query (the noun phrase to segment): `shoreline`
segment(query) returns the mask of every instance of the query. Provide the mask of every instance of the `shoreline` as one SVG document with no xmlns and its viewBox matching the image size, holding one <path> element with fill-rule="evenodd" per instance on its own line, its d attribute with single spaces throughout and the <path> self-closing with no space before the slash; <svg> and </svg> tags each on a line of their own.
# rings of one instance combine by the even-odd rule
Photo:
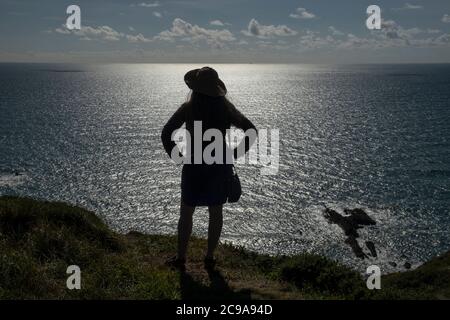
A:
<svg viewBox="0 0 450 320">
<path fill-rule="evenodd" d="M 336 225 L 342 233 L 343 237 L 342 241 L 335 242 L 343 247 L 349 249 L 348 254 L 342 257 L 318 251 L 315 254 L 321 255 L 357 271 L 364 276 L 366 269 L 369 265 L 379 265 L 382 269 L 383 274 L 391 274 L 409 270 L 413 270 L 421 266 L 430 260 L 449 251 L 444 249 L 434 254 L 429 254 L 428 257 L 410 257 L 398 254 L 386 255 L 388 252 L 381 242 L 364 235 L 360 236 L 358 231 L 362 231 L 367 228 L 380 226 L 380 222 L 374 214 L 374 210 L 367 207 L 356 205 L 343 205 L 339 208 L 333 205 L 329 207 L 325 205 L 323 210 L 320 213 L 329 225 Z M 25 196 L 21 196 L 14 194 L 0 194 L 0 199 L 4 197 L 27 199 L 38 201 L 45 203 L 61 203 L 87 211 L 91 212 L 103 220 L 109 229 L 122 235 L 137 232 L 149 236 L 176 236 L 176 233 L 161 233 L 129 228 L 124 229 L 119 227 L 109 220 L 109 223 L 104 220 L 105 216 L 101 214 L 97 214 L 96 209 L 87 207 L 81 204 L 73 204 L 69 202 L 54 200 L 43 197 Z M 252 253 L 273 257 L 282 256 L 294 256 L 298 253 L 291 253 L 279 252 L 275 253 L 271 250 L 262 251 L 243 245 L 237 244 L 230 240 L 221 240 L 222 243 L 240 247 Z M 14 178 L 26 179 L 26 175 L 22 173 L 15 177 L 11 174 Z M 203 235 L 199 236 L 196 237 L 203 239 Z M 306 252 L 311 251 L 299 251 L 299 253 Z"/>
<path fill-rule="evenodd" d="M 186 272 L 171 270 L 163 263 L 176 251 L 176 236 L 150 235 L 133 232 L 124 235 L 113 231 L 94 213 L 71 205 L 55 202 L 47 202 L 24 198 L 0 196 L 0 275 L 0 299 L 204 299 L 295 299 L 446 299 L 450 298 L 450 251 L 423 264 L 416 269 L 381 276 L 381 290 L 367 290 L 366 279 L 354 270 L 330 259 L 317 255 L 305 253 L 293 256 L 283 256 L 275 257 L 256 253 L 228 244 L 221 244 L 217 250 L 218 266 L 213 270 L 205 269 L 202 262 L 207 240 L 194 237 L 190 243 L 189 258 Z M 66 285 L 67 275 L 66 270 L 69 265 L 79 265 L 82 275 L 81 290 L 67 290 Z"/>
</svg>

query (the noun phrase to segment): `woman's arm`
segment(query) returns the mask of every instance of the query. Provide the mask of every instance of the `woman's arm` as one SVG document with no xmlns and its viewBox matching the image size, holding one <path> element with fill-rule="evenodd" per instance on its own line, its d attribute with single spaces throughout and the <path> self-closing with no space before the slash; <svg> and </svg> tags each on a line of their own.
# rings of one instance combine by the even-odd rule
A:
<svg viewBox="0 0 450 320">
<path fill-rule="evenodd" d="M 172 133 L 181 127 L 185 121 L 185 114 L 186 106 L 184 103 L 172 116 L 165 125 L 162 130 L 161 139 L 165 150 L 167 154 L 171 157 L 173 148 L 176 147 L 176 143 L 172 139 Z"/>
<path fill-rule="evenodd" d="M 234 158 L 236 159 L 244 155 L 251 147 L 256 140 L 257 134 L 257 130 L 253 123 L 240 112 L 234 105 L 230 105 L 229 109 L 230 113 L 230 120 L 232 125 L 244 131 L 244 134 L 248 130 L 253 129 L 255 134 L 245 135 L 245 137 L 240 143 L 233 151 Z M 244 147 L 244 154 L 238 154 L 238 151 L 242 150 L 242 147 Z"/>
</svg>

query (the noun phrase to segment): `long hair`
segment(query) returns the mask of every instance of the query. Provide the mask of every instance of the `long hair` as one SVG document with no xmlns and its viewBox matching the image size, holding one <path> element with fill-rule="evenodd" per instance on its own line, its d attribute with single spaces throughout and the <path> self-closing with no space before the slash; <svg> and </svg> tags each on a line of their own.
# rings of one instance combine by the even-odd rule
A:
<svg viewBox="0 0 450 320">
<path fill-rule="evenodd" d="M 196 119 L 201 118 L 201 114 L 207 110 L 211 112 L 216 111 L 213 109 L 220 110 L 226 110 L 234 106 L 229 100 L 226 96 L 213 97 L 205 95 L 201 93 L 195 91 L 191 91 L 189 95 L 186 103 L 185 103 L 188 108 L 190 115 L 192 119 Z"/>
</svg>

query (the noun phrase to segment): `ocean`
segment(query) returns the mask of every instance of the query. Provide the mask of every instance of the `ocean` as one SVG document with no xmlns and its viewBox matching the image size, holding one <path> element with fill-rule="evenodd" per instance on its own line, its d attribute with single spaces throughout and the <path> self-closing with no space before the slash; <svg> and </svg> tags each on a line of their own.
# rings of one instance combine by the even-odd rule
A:
<svg viewBox="0 0 450 320">
<path fill-rule="evenodd" d="M 417 265 L 450 248 L 450 64 L 415 65 L 291 65 L 223 64 L 214 66 L 228 87 L 230 100 L 261 129 L 278 129 L 280 133 L 279 170 L 277 175 L 261 175 L 261 165 L 237 165 L 237 171 L 243 184 L 243 195 L 240 203 L 225 205 L 223 240 L 256 251 L 275 255 L 311 252 L 325 255 L 364 272 L 369 265 L 379 265 L 384 272 L 401 271 L 405 262 Z M 114 230 L 124 233 L 132 230 L 152 234 L 175 234 L 178 216 L 181 166 L 173 164 L 163 150 L 160 137 L 162 127 L 171 115 L 187 98 L 189 92 L 183 81 L 184 73 L 198 65 L 174 64 L 138 64 L 86 65 L 64 64 L 0 64 L 0 195 L 17 195 L 49 200 L 63 201 L 96 211 Z M 376 245 L 377 257 L 357 258 L 345 241 L 346 237 L 340 227 L 330 223 L 324 216 L 325 206 L 341 212 L 345 209 L 363 208 L 377 223 L 359 230 L 361 247 L 366 251 L 365 241 L 372 241 Z M 194 235 L 207 236 L 207 210 L 198 208 L 194 218 Z"/>
</svg>

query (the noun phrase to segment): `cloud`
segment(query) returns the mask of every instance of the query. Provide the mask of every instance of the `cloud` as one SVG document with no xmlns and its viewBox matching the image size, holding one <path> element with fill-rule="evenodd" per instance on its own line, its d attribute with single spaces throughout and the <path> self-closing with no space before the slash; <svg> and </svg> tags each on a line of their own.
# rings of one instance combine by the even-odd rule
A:
<svg viewBox="0 0 450 320">
<path fill-rule="evenodd" d="M 381 26 L 381 33 L 388 39 L 395 39 L 393 40 L 402 39 L 407 40 L 409 37 L 409 35 L 404 33 L 402 28 L 398 26 L 396 22 L 392 20 L 385 20 L 387 21 L 382 21 Z"/>
<path fill-rule="evenodd" d="M 441 47 L 450 45 L 450 34 L 441 34 L 441 30 L 413 28 L 406 29 L 392 20 L 387 20 L 382 22 L 382 27 L 380 31 L 372 32 L 372 37 L 366 39 L 357 37 L 353 35 L 348 35 L 347 39 L 339 46 L 344 47 L 360 47 L 381 48 L 404 47 L 416 47 L 420 48 L 441 46 Z"/>
<path fill-rule="evenodd" d="M 147 3 L 143 2 L 138 4 L 132 4 L 131 6 L 143 7 L 150 8 L 155 8 L 160 6 L 159 2 L 155 1 L 157 2 L 153 2 Z"/>
<path fill-rule="evenodd" d="M 70 34 L 74 32 L 72 32 L 63 25 L 62 27 L 57 28 L 54 30 L 56 33 L 63 34 Z M 51 31 L 48 32 L 51 33 Z"/>
<path fill-rule="evenodd" d="M 69 30 L 63 26 L 54 30 L 56 32 L 62 34 L 74 34 L 80 37 L 84 40 L 92 40 L 94 39 L 110 41 L 118 41 L 124 35 L 119 32 L 108 26 L 90 27 L 92 26 L 82 26 L 80 30 Z"/>
<path fill-rule="evenodd" d="M 332 35 L 337 36 L 342 36 L 345 34 L 334 27 L 333 26 L 329 26 L 329 28 L 328 28 Z"/>
<path fill-rule="evenodd" d="M 153 14 L 155 17 L 160 18 L 162 17 L 162 14 L 160 12 L 154 11 Z"/>
<path fill-rule="evenodd" d="M 128 41 L 132 43 L 136 43 L 143 42 L 143 43 L 152 42 L 152 39 L 149 39 L 144 36 L 140 33 L 136 35 L 125 35 L 125 37 Z"/>
<path fill-rule="evenodd" d="M 108 26 L 100 26 L 96 27 L 88 26 L 82 26 L 80 30 L 68 30 L 64 25 L 55 29 L 56 33 L 68 35 L 68 34 L 72 34 L 78 36 L 82 40 L 90 41 L 91 40 L 116 41 L 118 41 L 122 39 L 126 39 L 130 42 L 151 42 L 152 40 L 144 37 L 142 34 L 135 35 L 131 35 L 119 32 Z M 129 27 L 130 31 L 134 31 L 135 28 Z"/>
<path fill-rule="evenodd" d="M 260 38 L 267 38 L 275 36 L 293 36 L 297 34 L 297 31 L 291 29 L 285 25 L 280 25 L 276 26 L 272 25 L 261 25 L 256 19 L 252 19 L 249 23 L 247 30 L 242 31 L 243 34 L 249 36 L 254 36 Z"/>
<path fill-rule="evenodd" d="M 334 46 L 337 44 L 337 40 L 335 40 L 332 36 L 328 35 L 324 37 L 320 37 L 319 32 L 310 31 L 312 30 L 307 30 L 305 34 L 300 37 L 300 44 L 302 49 L 313 49 L 325 47 Z"/>
<path fill-rule="evenodd" d="M 385 40 L 382 43 L 383 46 L 422 46 L 422 44 L 433 39 L 434 38 L 423 38 L 423 37 L 431 34 L 432 35 L 440 34 L 441 30 L 429 29 L 423 29 L 416 27 L 407 29 L 401 26 L 392 20 L 386 20 L 382 21 L 382 25 L 381 32 L 375 33 L 381 40 Z"/>
<path fill-rule="evenodd" d="M 443 34 L 439 36 L 432 41 L 432 44 L 439 45 L 437 46 L 442 45 L 446 46 L 450 45 L 450 34 Z"/>
<path fill-rule="evenodd" d="M 222 22 L 221 20 L 212 20 L 211 22 L 210 20 L 210 25 L 219 26 L 231 26 L 231 24 L 226 22 Z"/>
<path fill-rule="evenodd" d="M 346 35 L 342 32 L 331 26 L 328 29 L 330 34 L 321 36 L 320 32 L 308 30 L 299 36 L 299 50 L 328 49 L 340 49 L 344 50 L 349 49 L 368 49 L 373 50 L 387 48 L 413 47 L 418 48 L 443 47 L 450 47 L 450 34 L 442 34 L 442 31 L 434 29 L 409 28 L 405 28 L 392 20 L 382 21 L 382 30 L 370 32 L 370 36 L 366 37 L 357 36 L 353 34 Z"/>
<path fill-rule="evenodd" d="M 342 41 L 336 44 L 337 48 L 344 49 L 349 49 L 368 48 L 373 49 L 378 47 L 376 43 L 377 43 L 377 40 L 373 38 L 369 38 L 369 39 L 356 36 L 353 34 L 348 34 L 346 38 Z"/>
<path fill-rule="evenodd" d="M 296 9 L 295 13 L 291 13 L 289 16 L 289 17 L 297 19 L 312 19 L 316 18 L 316 15 L 312 13 L 308 12 L 305 8 L 303 8 L 300 7 Z"/>
<path fill-rule="evenodd" d="M 183 40 L 192 42 L 205 41 L 213 47 L 218 48 L 222 48 L 226 42 L 231 42 L 237 40 L 234 36 L 230 31 L 226 29 L 220 30 L 203 28 L 197 25 L 193 25 L 177 17 L 172 23 L 172 28 L 161 32 L 155 37 L 156 40 L 173 41 L 178 38 Z"/>
<path fill-rule="evenodd" d="M 403 7 L 397 8 L 393 8 L 393 10 L 418 10 L 423 9 L 423 6 L 419 5 L 409 4 L 411 3 L 405 3 Z"/>
<path fill-rule="evenodd" d="M 417 44 L 416 37 L 421 34 L 427 33 L 427 31 L 416 27 L 416 28 L 405 29 L 394 21 L 392 20 L 383 20 L 381 24 L 381 28 L 380 32 L 371 33 L 378 39 L 377 45 L 381 47 L 391 47 L 408 46 Z"/>
<path fill-rule="evenodd" d="M 450 15 L 448 14 L 444 14 L 444 15 L 441 20 L 443 23 L 450 23 Z"/>
<path fill-rule="evenodd" d="M 441 33 L 441 30 L 437 29 L 427 29 L 427 33 L 432 34 L 436 34 Z"/>
</svg>

